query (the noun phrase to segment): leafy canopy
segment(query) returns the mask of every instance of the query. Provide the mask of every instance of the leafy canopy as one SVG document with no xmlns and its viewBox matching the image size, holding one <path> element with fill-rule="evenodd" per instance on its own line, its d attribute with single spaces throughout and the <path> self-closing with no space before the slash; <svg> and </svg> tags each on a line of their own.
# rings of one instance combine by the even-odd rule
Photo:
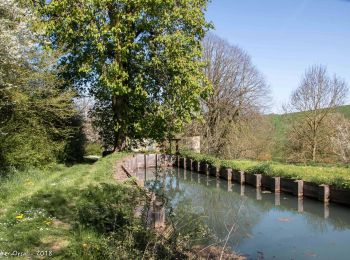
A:
<svg viewBox="0 0 350 260">
<path fill-rule="evenodd" d="M 149 138 L 160 139 L 171 136 L 180 130 L 188 122 L 199 114 L 200 108 L 199 99 L 206 95 L 209 88 L 202 73 L 204 64 L 201 60 L 201 41 L 210 25 L 205 20 L 204 11 L 208 0 L 80 0 L 76 1 L 62 0 L 54 0 L 47 4 L 42 3 L 41 14 L 51 41 L 51 48 L 62 50 L 64 54 L 61 58 L 61 65 L 66 69 L 64 74 L 79 90 L 91 93 L 96 101 L 96 117 L 100 117 L 100 125 L 101 131 L 114 132 L 109 137 L 115 145 L 126 136 L 135 139 Z"/>
</svg>

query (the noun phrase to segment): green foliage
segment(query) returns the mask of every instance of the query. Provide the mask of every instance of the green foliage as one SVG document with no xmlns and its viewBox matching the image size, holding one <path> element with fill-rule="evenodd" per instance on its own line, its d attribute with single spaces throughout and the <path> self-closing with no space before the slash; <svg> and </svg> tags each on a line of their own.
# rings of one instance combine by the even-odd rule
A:
<svg viewBox="0 0 350 260">
<path fill-rule="evenodd" d="M 342 114 L 348 119 L 350 119 L 350 105 L 343 105 L 345 106 L 340 106 L 336 108 L 335 107 L 335 112 Z"/>
<path fill-rule="evenodd" d="M 34 74 L 29 78 L 21 78 L 25 85 L 2 92 L 3 96 L 0 98 L 11 100 L 10 114 L 7 107 L 0 107 L 0 114 L 4 114 L 11 115 L 7 121 L 1 123 L 0 128 L 0 155 L 2 167 L 11 166 L 21 169 L 33 166 L 38 167 L 54 161 L 60 157 L 67 157 L 71 154 L 77 154 L 78 143 L 73 144 L 75 151 L 67 149 L 67 143 L 72 140 L 71 136 L 77 136 L 76 127 L 71 122 L 74 118 L 76 112 L 74 108 L 72 100 L 74 93 L 69 91 L 62 91 L 56 88 L 56 83 L 52 75 L 48 74 L 46 80 L 40 77 L 45 77 L 45 72 L 39 77 Z M 37 86 L 31 83 L 41 79 L 44 86 Z M 65 153 L 67 155 L 61 156 Z"/>
<path fill-rule="evenodd" d="M 154 1 L 133 0 L 75 1 L 55 1 L 43 2 L 39 11 L 43 18 L 43 24 L 51 41 L 51 48 L 62 50 L 61 66 L 64 70 L 62 75 L 80 89 L 88 87 L 96 102 L 93 115 L 105 145 L 122 149 L 127 136 L 134 139 L 151 138 L 159 140 L 172 136 L 193 118 L 199 116 L 200 108 L 199 99 L 206 96 L 208 89 L 203 73 L 204 64 L 201 60 L 201 41 L 210 25 L 205 21 L 204 11 L 208 0 Z"/>
<path fill-rule="evenodd" d="M 28 9 L 20 6 L 13 0 L 7 0 L 0 3 L 0 57 L 0 166 L 2 170 L 13 167 L 20 169 L 31 167 L 39 167 L 55 161 L 70 151 L 65 151 L 68 139 L 75 134 L 76 130 L 72 122 L 77 113 L 74 107 L 73 99 L 76 93 L 68 89 L 66 84 L 58 78 L 54 64 L 56 60 L 55 53 L 46 53 L 36 43 L 40 36 L 33 32 L 31 27 L 36 21 L 35 15 Z"/>
<path fill-rule="evenodd" d="M 220 159 L 216 157 L 209 155 L 204 154 L 196 153 L 189 151 L 181 151 L 181 155 L 188 158 L 198 161 L 204 162 L 210 164 L 218 166 L 220 163 Z"/>
<path fill-rule="evenodd" d="M 82 162 L 83 158 L 86 153 L 85 148 L 86 138 L 85 134 L 83 130 L 83 120 L 82 116 L 77 113 L 71 117 L 71 118 L 67 123 L 67 127 L 70 131 L 69 135 L 65 140 L 65 146 L 63 151 L 61 152 L 60 157 L 61 162 L 72 163 L 78 162 Z"/>
<path fill-rule="evenodd" d="M 273 171 L 270 163 L 266 162 L 267 163 L 262 163 L 252 167 L 247 170 L 247 172 L 254 174 L 260 174 L 269 175 L 273 175 Z"/>
<path fill-rule="evenodd" d="M 103 234 L 114 233 L 130 225 L 134 218 L 134 210 L 139 202 L 137 190 L 130 190 L 130 188 L 123 186 L 119 187 L 115 185 L 107 184 L 103 184 L 98 187 L 91 186 L 87 188 L 81 196 L 81 200 L 79 201 L 77 206 L 78 214 L 78 222 L 82 225 L 95 230 L 95 231 Z"/>
<path fill-rule="evenodd" d="M 103 152 L 102 147 L 100 143 L 86 143 L 85 146 L 85 155 L 96 155 L 100 156 L 102 153 Z"/>
</svg>

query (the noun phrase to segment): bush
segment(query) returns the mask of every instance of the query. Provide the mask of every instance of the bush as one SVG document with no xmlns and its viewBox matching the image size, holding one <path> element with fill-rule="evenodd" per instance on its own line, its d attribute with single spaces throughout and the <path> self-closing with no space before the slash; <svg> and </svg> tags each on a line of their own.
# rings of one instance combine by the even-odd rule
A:
<svg viewBox="0 0 350 260">
<path fill-rule="evenodd" d="M 83 226 L 91 228 L 98 233 L 105 234 L 114 233 L 119 231 L 132 225 L 134 218 L 134 210 L 139 202 L 138 196 L 139 192 L 136 188 L 132 188 L 128 186 L 106 184 L 102 184 L 99 186 L 90 186 L 83 193 L 80 200 L 77 205 L 78 215 L 77 221 Z"/>
<path fill-rule="evenodd" d="M 85 155 L 102 155 L 103 150 L 101 144 L 99 143 L 87 143 L 85 146 Z"/>
<path fill-rule="evenodd" d="M 247 172 L 254 174 L 260 174 L 269 175 L 273 174 L 273 169 L 271 167 L 270 163 L 262 163 L 248 169 Z"/>
</svg>

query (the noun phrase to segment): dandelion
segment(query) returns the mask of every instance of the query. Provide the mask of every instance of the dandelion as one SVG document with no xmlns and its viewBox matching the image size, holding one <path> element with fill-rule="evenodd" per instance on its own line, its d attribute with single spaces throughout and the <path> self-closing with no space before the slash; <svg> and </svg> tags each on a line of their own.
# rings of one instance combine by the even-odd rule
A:
<svg viewBox="0 0 350 260">
<path fill-rule="evenodd" d="M 15 218 L 19 220 L 23 219 L 24 218 L 24 214 L 20 214 L 15 217 Z"/>
<path fill-rule="evenodd" d="M 48 220 L 43 222 L 47 225 L 51 225 L 52 223 L 52 221 L 50 220 Z"/>
</svg>

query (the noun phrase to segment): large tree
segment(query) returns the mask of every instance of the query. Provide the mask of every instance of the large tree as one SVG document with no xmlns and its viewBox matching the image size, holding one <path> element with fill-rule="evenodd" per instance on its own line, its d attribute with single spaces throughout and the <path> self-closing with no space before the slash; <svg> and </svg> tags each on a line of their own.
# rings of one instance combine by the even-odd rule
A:
<svg viewBox="0 0 350 260">
<path fill-rule="evenodd" d="M 321 155 L 325 154 L 325 149 L 329 148 L 329 136 L 333 131 L 332 126 L 329 125 L 330 118 L 336 107 L 343 104 L 348 93 L 348 88 L 346 83 L 341 79 L 335 75 L 331 77 L 328 75 L 326 67 L 321 65 L 316 65 L 309 68 L 305 73 L 298 88 L 292 93 L 289 104 L 285 108 L 287 113 L 297 112 L 289 117 L 293 120 L 290 132 L 288 136 L 287 151 L 292 158 L 315 161 L 319 160 Z"/>
<path fill-rule="evenodd" d="M 202 72 L 203 64 L 201 60 L 201 42 L 209 25 L 205 20 L 204 11 L 208 0 L 88 0 L 66 1 L 53 0 L 48 3 L 42 1 L 41 13 L 51 40 L 51 47 L 59 49 L 64 53 L 61 59 L 61 64 L 65 69 L 65 75 L 78 89 L 91 92 L 96 102 L 95 115 L 105 143 L 119 150 L 124 148 L 127 137 L 134 139 L 150 138 L 157 139 L 169 138 L 200 112 L 199 98 L 206 93 L 208 88 Z"/>
<path fill-rule="evenodd" d="M 252 141 L 252 136 L 261 130 L 267 132 L 269 128 L 266 118 L 260 116 L 267 104 L 269 89 L 265 82 L 264 78 L 252 63 L 250 56 L 243 50 L 237 46 L 233 45 L 213 34 L 208 34 L 203 41 L 204 55 L 204 59 L 206 62 L 205 73 L 213 88 L 207 100 L 203 100 L 203 110 L 205 119 L 205 123 L 200 128 L 200 132 L 204 138 L 204 146 L 207 153 L 218 154 L 228 157 L 245 157 L 249 154 L 258 154 L 253 150 L 258 151 L 257 142 Z"/>
</svg>

